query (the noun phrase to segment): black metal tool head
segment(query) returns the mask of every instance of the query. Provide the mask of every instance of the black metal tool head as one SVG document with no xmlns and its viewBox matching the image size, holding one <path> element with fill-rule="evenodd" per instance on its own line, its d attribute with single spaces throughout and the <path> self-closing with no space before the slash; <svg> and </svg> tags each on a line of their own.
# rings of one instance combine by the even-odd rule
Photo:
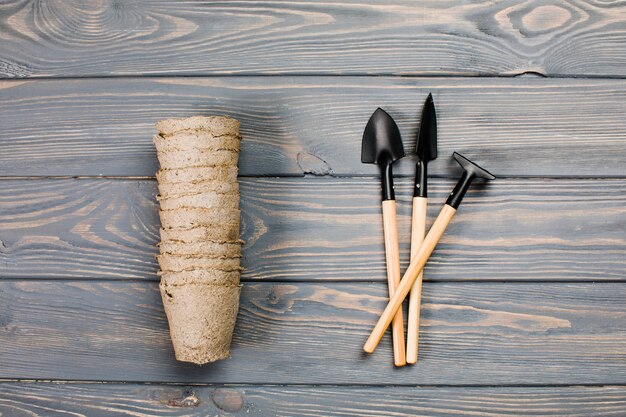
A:
<svg viewBox="0 0 626 417">
<path fill-rule="evenodd" d="M 427 197 L 427 163 L 432 160 L 437 158 L 437 121 L 435 108 L 432 94 L 429 94 L 425 102 L 422 112 L 420 126 L 418 134 L 416 149 L 416 154 L 418 158 L 418 162 L 416 167 L 416 171 L 414 191 L 414 197 Z"/>
<path fill-rule="evenodd" d="M 405 156 L 405 153 L 399 129 L 392 117 L 379 107 L 371 116 L 365 128 L 362 141 L 362 145 L 361 162 L 379 165 L 381 170 L 383 198 L 385 200 L 391 200 L 395 199 L 393 187 L 392 170 L 391 166 L 393 162 Z"/>
<path fill-rule="evenodd" d="M 457 210 L 474 178 L 482 178 L 488 180 L 494 180 L 496 177 L 492 174 L 455 151 L 452 157 L 460 164 L 464 171 L 461 177 L 458 181 L 454 189 L 445 203 Z"/>
<path fill-rule="evenodd" d="M 492 174 L 479 166 L 460 154 L 454 151 L 453 156 L 454 158 L 468 174 L 474 177 L 482 178 L 488 180 L 494 180 L 496 177 Z"/>
<path fill-rule="evenodd" d="M 432 94 L 429 94 L 426 100 L 423 108 L 417 142 L 416 153 L 420 161 L 427 162 L 437 158 L 437 123 L 436 112 L 433 99 Z"/>
<path fill-rule="evenodd" d="M 390 115 L 379 107 L 371 116 L 365 128 L 362 141 L 362 146 L 361 161 L 364 163 L 369 163 L 381 165 L 389 164 L 405 156 L 401 135 L 397 125 Z"/>
</svg>

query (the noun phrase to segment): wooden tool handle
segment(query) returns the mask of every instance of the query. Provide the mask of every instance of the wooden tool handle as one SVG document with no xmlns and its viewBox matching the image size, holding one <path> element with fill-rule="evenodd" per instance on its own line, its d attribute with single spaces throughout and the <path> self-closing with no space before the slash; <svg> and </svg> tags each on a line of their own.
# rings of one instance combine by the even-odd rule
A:
<svg viewBox="0 0 626 417">
<path fill-rule="evenodd" d="M 409 292 L 411 288 L 427 261 L 451 220 L 457 210 L 446 204 L 441 211 L 415 256 L 411 262 L 401 281 L 365 344 L 363 350 L 371 354 L 379 343 L 384 333 Z"/>
<path fill-rule="evenodd" d="M 382 203 L 384 239 L 385 246 L 386 262 L 389 296 L 392 297 L 400 281 L 400 265 L 398 239 L 396 212 L 396 200 L 384 200 Z M 404 329 L 402 313 L 402 309 L 398 309 L 393 318 L 392 330 L 394 357 L 394 363 L 397 367 L 406 365 L 405 350 Z"/>
<path fill-rule="evenodd" d="M 408 321 L 407 334 L 407 350 L 406 357 L 407 363 L 412 364 L 416 363 L 418 358 L 418 345 L 420 318 L 421 298 L 423 275 L 423 271 L 419 273 L 416 281 L 412 287 L 409 299 Z M 412 207 L 411 247 L 411 260 L 414 259 L 424 239 L 426 226 L 427 198 L 423 197 L 414 197 Z"/>
</svg>

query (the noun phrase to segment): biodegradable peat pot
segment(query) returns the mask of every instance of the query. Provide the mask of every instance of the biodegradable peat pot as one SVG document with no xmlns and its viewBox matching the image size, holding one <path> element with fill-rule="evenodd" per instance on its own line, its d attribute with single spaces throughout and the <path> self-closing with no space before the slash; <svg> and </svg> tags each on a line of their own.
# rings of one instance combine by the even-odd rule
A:
<svg viewBox="0 0 626 417">
<path fill-rule="evenodd" d="M 201 364 L 229 358 L 230 346 L 239 305 L 241 242 L 239 238 L 240 214 L 239 205 L 240 201 L 237 164 L 240 146 L 239 121 L 225 117 L 192 117 L 194 118 L 165 120 L 157 123 L 158 133 L 153 139 L 161 169 L 156 174 L 160 194 L 157 198 L 160 204 L 161 236 L 158 259 L 161 279 L 160 289 L 172 341 L 177 360 Z"/>
<path fill-rule="evenodd" d="M 157 122 L 156 127 L 159 134 L 165 137 L 183 133 L 196 133 L 200 135 L 209 133 L 212 136 L 239 136 L 239 132 L 240 122 L 236 119 L 224 116 L 210 116 L 208 117 L 197 116 L 181 119 L 168 119 Z"/>
<path fill-rule="evenodd" d="M 239 258 L 224 258 L 201 256 L 196 256 L 174 255 L 165 254 L 156 256 L 161 269 L 161 273 L 170 272 L 174 272 L 191 271 L 199 269 L 231 271 L 239 271 L 241 270 Z"/>
<path fill-rule="evenodd" d="M 161 277 L 161 281 L 164 285 L 173 286 L 178 286 L 186 284 L 192 284 L 199 283 L 226 286 L 234 286 L 239 285 L 240 273 L 240 269 L 225 271 L 212 268 L 208 268 L 206 269 L 196 269 L 180 272 L 175 272 L 163 271 L 160 273 Z"/>
<path fill-rule="evenodd" d="M 199 364 L 203 364 L 223 359 L 227 359 L 230 355 L 230 346 L 239 306 L 240 285 L 219 285 L 199 283 L 187 283 L 180 285 L 169 285 L 162 283 L 160 289 L 166 314 L 168 319 L 171 337 L 177 360 Z"/>
<path fill-rule="evenodd" d="M 157 154 L 161 169 L 181 169 L 193 167 L 233 166 L 237 164 L 239 155 L 239 151 L 225 150 L 200 150 L 196 149 L 191 151 L 158 151 Z"/>
<path fill-rule="evenodd" d="M 187 228 L 204 227 L 217 224 L 229 224 L 236 223 L 240 218 L 240 211 L 236 209 L 220 208 L 207 209 L 203 208 L 181 208 L 172 210 L 161 210 L 159 214 L 163 228 L 175 228 L 173 229 Z"/>
<path fill-rule="evenodd" d="M 214 192 L 202 192 L 204 193 L 189 194 L 165 197 L 163 196 L 157 196 L 162 210 L 168 210 L 184 208 L 222 208 L 238 210 L 240 197 L 238 192 L 236 193 L 221 194 Z"/>
<path fill-rule="evenodd" d="M 227 242 L 199 241 L 188 243 L 173 241 L 160 241 L 159 248 L 162 255 L 170 254 L 174 255 L 191 256 L 203 256 L 219 258 L 241 258 L 241 243 L 237 242 L 233 243 Z"/>
<path fill-rule="evenodd" d="M 161 169 L 156 173 L 156 177 L 159 184 L 181 183 L 184 184 L 196 183 L 210 181 L 224 181 L 237 182 L 238 169 L 236 165 L 234 166 L 218 166 L 196 167 L 191 167 L 179 169 Z"/>
<path fill-rule="evenodd" d="M 203 181 L 205 182 L 189 183 L 159 183 L 158 185 L 159 193 L 162 198 L 169 198 L 208 193 L 213 192 L 219 194 L 239 193 L 239 186 L 238 182 L 228 181 Z"/>
<path fill-rule="evenodd" d="M 223 136 L 215 136 L 208 133 L 197 132 L 193 133 L 187 133 L 185 132 L 164 137 L 160 134 L 153 136 L 153 142 L 156 148 L 159 152 L 174 151 L 191 151 L 196 149 L 205 150 L 209 149 L 216 150 L 226 150 L 239 151 L 240 147 L 240 137 L 231 135 Z"/>
<path fill-rule="evenodd" d="M 176 241 L 188 243 L 199 241 L 233 242 L 239 240 L 239 222 L 227 223 L 215 224 L 192 228 L 177 228 L 161 229 L 160 232 L 162 241 Z"/>
</svg>

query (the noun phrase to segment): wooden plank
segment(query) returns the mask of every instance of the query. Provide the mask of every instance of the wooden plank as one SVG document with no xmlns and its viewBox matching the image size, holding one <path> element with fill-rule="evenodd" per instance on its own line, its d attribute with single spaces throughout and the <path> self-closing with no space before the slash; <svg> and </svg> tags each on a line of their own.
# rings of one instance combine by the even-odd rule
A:
<svg viewBox="0 0 626 417">
<path fill-rule="evenodd" d="M 60 2 L 2 2 L 0 14 L 3 31 L 0 76 L 9 77 L 168 74 L 412 74 L 513 75 L 529 71 L 549 75 L 626 76 L 626 51 L 624 47 L 626 8 L 619 2 L 580 1 L 575 3 L 546 1 L 518 2 L 413 1 L 353 0 L 318 2 L 293 1 L 243 2 L 178 2 L 173 0 L 121 2 L 85 2 L 72 0 Z"/>
<path fill-rule="evenodd" d="M 381 105 L 395 117 L 403 133 L 407 150 L 413 152 L 421 107 L 428 92 L 433 92 L 438 111 L 440 133 L 439 158 L 430 165 L 430 172 L 437 176 L 457 176 L 456 165 L 450 158 L 452 151 L 460 151 L 500 176 L 626 176 L 626 117 L 626 85 L 619 80 L 453 79 L 419 79 L 370 77 L 225 77 L 227 78 L 53 80 L 0 83 L 0 89 L 3 99 L 0 103 L 0 176 L 152 176 L 158 167 L 151 139 L 155 121 L 169 117 L 208 114 L 229 114 L 241 120 L 244 139 L 240 165 L 242 174 L 247 176 L 356 175 L 378 175 L 377 167 L 359 162 L 363 128 L 374 109 Z M 414 159 L 406 158 L 396 169 L 397 175 L 414 175 Z"/>
<path fill-rule="evenodd" d="M 534 280 L 626 281 L 626 243 L 623 231 L 626 227 L 626 180 L 581 180 L 498 179 L 485 188 L 472 189 L 426 268 L 426 280 Z M 0 180 L 0 242 L 0 278 L 59 278 L 156 279 L 155 245 L 159 238 L 155 181 L 88 179 L 49 180 Z M 242 236 L 245 242 L 243 280 L 347 280 L 386 281 L 382 235 L 378 179 L 372 178 L 241 178 Z M 407 267 L 409 248 L 411 179 L 397 181 L 397 190 L 402 269 Z M 434 219 L 452 185 L 452 181 L 435 178 L 430 183 L 429 224 Z"/>
<path fill-rule="evenodd" d="M 24 415 L 35 417 L 64 417 L 68 415 L 79 417 L 132 417 L 167 416 L 204 417 L 212 415 L 254 416 L 322 416 L 329 417 L 340 416 L 387 415 L 440 416 L 479 415 L 488 417 L 517 415 L 542 416 L 601 417 L 622 416 L 626 403 L 626 388 L 621 386 L 583 387 L 332 387 L 308 386 L 301 387 L 241 386 L 185 386 L 130 384 L 1 383 L 0 388 L 0 413 L 7 416 Z"/>
<path fill-rule="evenodd" d="M 0 283 L 0 378 L 125 381 L 196 382 L 258 384 L 338 384 L 457 385 L 610 384 L 623 385 L 626 381 L 626 287 L 622 284 L 435 283 L 425 286 L 420 361 L 416 366 L 394 369 L 388 336 L 371 357 L 362 353 L 362 345 L 386 301 L 386 285 L 357 283 L 295 284 L 262 283 L 245 285 L 230 359 L 203 367 L 175 362 L 156 283 L 134 282 L 11 281 Z"/>
</svg>

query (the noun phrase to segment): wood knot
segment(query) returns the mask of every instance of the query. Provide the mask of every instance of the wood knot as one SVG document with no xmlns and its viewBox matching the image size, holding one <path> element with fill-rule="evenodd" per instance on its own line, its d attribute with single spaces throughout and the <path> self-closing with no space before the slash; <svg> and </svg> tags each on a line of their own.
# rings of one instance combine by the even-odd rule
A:
<svg viewBox="0 0 626 417">
<path fill-rule="evenodd" d="M 193 407 L 198 407 L 200 404 L 200 400 L 195 394 L 193 390 L 189 388 L 184 390 L 178 398 L 172 398 L 167 400 L 167 405 L 171 407 L 178 407 L 182 408 Z"/>
<path fill-rule="evenodd" d="M 515 36 L 518 42 L 527 46 L 537 47 L 551 42 L 561 34 L 567 31 L 571 31 L 574 27 L 586 22 L 589 18 L 588 14 L 582 9 L 574 4 L 565 2 L 528 0 L 509 6 L 505 6 L 502 10 L 495 12 L 494 17 L 496 25 L 482 25 L 487 33 L 496 36 Z M 539 63 L 531 63 L 530 66 L 538 66 Z"/>
<path fill-rule="evenodd" d="M 295 285 L 274 285 L 268 289 L 264 299 L 260 299 L 257 305 L 268 311 L 270 311 L 278 314 L 282 314 L 290 311 L 296 301 L 293 296 L 298 291 Z"/>
<path fill-rule="evenodd" d="M 243 394 L 236 390 L 223 388 L 225 389 L 217 389 L 211 393 L 211 398 L 215 405 L 220 409 L 227 412 L 235 412 L 239 411 L 243 408 L 244 402 Z"/>
<path fill-rule="evenodd" d="M 572 17 L 572 13 L 559 5 L 542 5 L 531 10 L 521 18 L 522 26 L 530 33 L 539 33 L 551 31 L 558 29 L 562 27 L 569 22 Z"/>
<path fill-rule="evenodd" d="M 321 158 L 317 156 L 310 153 L 305 152 L 301 152 L 297 154 L 297 163 L 300 168 L 304 174 L 311 174 L 317 176 L 321 176 L 332 175 L 333 171 L 329 164 Z"/>
<path fill-rule="evenodd" d="M 9 326 L 9 325 L 13 320 L 13 313 L 10 307 L 11 306 L 4 305 L 0 306 L 0 328 L 5 328 L 5 330 L 7 330 Z"/>
</svg>

